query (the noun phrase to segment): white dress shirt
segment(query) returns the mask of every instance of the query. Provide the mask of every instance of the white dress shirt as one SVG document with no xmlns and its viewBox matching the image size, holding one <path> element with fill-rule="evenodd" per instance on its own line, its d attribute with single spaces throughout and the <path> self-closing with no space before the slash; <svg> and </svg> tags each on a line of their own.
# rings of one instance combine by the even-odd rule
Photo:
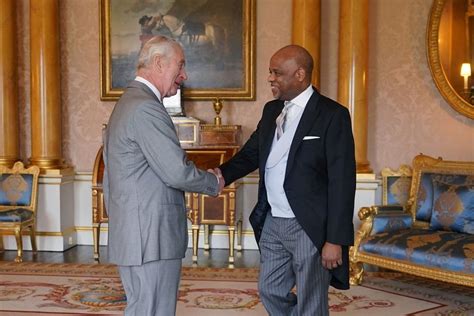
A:
<svg viewBox="0 0 474 316">
<path fill-rule="evenodd" d="M 275 133 L 271 151 L 267 160 L 265 168 L 265 184 L 267 192 L 268 201 L 271 207 L 271 212 L 274 217 L 292 218 L 295 217 L 285 193 L 283 184 L 284 184 L 286 170 L 289 151 L 292 142 L 298 125 L 306 105 L 314 91 L 310 84 L 309 87 L 296 97 L 290 101 L 295 104 L 287 111 L 285 122 L 285 130 L 282 137 L 278 139 L 275 131 Z"/>
<path fill-rule="evenodd" d="M 310 84 L 305 90 L 293 99 L 289 101 L 284 101 L 286 102 L 290 102 L 294 104 L 296 106 L 292 106 L 288 111 L 286 116 L 285 125 L 289 126 L 294 118 L 304 111 L 305 108 L 307 103 L 312 95 L 314 91 L 312 86 Z"/>
</svg>

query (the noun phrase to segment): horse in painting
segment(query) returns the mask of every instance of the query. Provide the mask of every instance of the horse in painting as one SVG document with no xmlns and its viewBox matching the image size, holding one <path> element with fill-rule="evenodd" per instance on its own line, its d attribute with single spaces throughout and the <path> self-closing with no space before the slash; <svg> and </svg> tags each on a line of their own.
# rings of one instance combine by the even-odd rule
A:
<svg viewBox="0 0 474 316">
<path fill-rule="evenodd" d="M 206 23 L 194 21 L 183 21 L 171 15 L 163 15 L 159 14 L 156 18 L 157 22 L 156 30 L 161 30 L 160 33 L 177 39 L 186 45 L 192 46 L 210 44 L 215 51 L 225 52 L 226 44 L 227 39 L 225 29 L 213 23 Z"/>
</svg>

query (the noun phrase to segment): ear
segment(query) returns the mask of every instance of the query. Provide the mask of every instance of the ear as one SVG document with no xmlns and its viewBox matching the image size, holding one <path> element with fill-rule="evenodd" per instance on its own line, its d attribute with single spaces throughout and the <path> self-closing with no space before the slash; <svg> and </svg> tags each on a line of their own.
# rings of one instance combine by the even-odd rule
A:
<svg viewBox="0 0 474 316">
<path fill-rule="evenodd" d="M 306 72 L 303 68 L 299 67 L 295 74 L 296 77 L 298 81 L 303 82 L 305 80 L 306 76 Z"/>
<path fill-rule="evenodd" d="M 153 70 L 161 73 L 162 71 L 162 61 L 161 56 L 157 54 L 152 57 L 152 66 Z"/>
</svg>

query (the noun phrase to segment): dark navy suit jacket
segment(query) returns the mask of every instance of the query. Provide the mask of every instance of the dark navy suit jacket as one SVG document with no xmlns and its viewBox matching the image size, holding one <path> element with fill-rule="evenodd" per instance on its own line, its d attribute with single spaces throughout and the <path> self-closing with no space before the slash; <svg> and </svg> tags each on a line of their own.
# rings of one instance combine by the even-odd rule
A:
<svg viewBox="0 0 474 316">
<path fill-rule="evenodd" d="M 354 144 L 349 111 L 342 105 L 314 91 L 305 108 L 290 148 L 284 182 L 284 189 L 290 205 L 299 223 L 321 253 L 323 245 L 326 241 L 343 246 L 343 265 L 331 270 L 331 285 L 340 289 L 349 289 L 349 248 L 354 241 L 353 214 L 356 178 Z M 258 243 L 267 213 L 270 209 L 265 186 L 265 167 L 274 136 L 276 125 L 275 121 L 284 106 L 283 100 L 272 100 L 265 105 L 261 119 L 256 129 L 242 148 L 232 159 L 220 166 L 227 185 L 259 168 L 259 183 L 258 202 L 250 216 L 250 221 Z M 318 136 L 311 139 L 303 140 L 305 136 Z"/>
</svg>

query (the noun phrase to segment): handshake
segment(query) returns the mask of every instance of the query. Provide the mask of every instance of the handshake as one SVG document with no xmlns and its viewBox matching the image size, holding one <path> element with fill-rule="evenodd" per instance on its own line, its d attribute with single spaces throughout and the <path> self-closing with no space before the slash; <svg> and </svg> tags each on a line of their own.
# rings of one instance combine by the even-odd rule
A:
<svg viewBox="0 0 474 316">
<path fill-rule="evenodd" d="M 213 174 L 217 177 L 218 181 L 218 194 L 221 194 L 223 189 L 225 186 L 225 180 L 222 175 L 221 171 L 219 168 L 216 168 L 212 169 L 208 169 L 207 171 Z"/>
</svg>

